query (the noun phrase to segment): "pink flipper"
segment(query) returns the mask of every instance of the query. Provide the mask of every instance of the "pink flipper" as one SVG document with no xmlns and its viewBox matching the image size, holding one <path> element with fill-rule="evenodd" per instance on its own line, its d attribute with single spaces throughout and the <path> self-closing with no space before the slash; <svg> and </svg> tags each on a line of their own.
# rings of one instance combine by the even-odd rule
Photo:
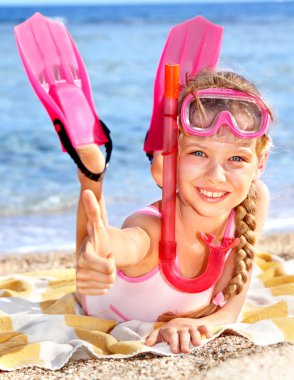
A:
<svg viewBox="0 0 294 380">
<path fill-rule="evenodd" d="M 68 152 L 79 167 L 87 176 L 95 180 L 100 179 L 101 175 L 89 172 L 84 166 L 75 151 L 75 147 L 93 143 L 106 146 L 106 164 L 110 158 L 112 146 L 108 128 L 98 117 L 93 100 L 89 79 L 82 59 L 72 38 L 62 23 L 48 19 L 39 13 L 35 13 L 31 18 L 15 27 L 15 36 L 21 58 L 31 84 L 37 95 L 47 111 L 59 136 L 64 151 Z"/>
<path fill-rule="evenodd" d="M 195 74 L 204 68 L 213 68 L 217 65 L 220 53 L 223 30 L 223 27 L 214 24 L 201 16 L 199 16 L 172 27 L 161 56 L 155 80 L 154 89 L 153 109 L 151 121 L 144 145 L 144 151 L 152 155 L 156 151 L 163 149 L 163 140 L 164 88 L 164 72 L 165 64 L 180 64 L 180 87 L 184 85 L 186 74 Z"/>
</svg>

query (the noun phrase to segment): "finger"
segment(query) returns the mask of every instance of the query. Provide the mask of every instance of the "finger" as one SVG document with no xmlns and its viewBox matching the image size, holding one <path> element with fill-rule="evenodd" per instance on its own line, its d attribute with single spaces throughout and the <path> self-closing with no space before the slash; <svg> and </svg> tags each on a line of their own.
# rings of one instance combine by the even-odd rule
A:
<svg viewBox="0 0 294 380">
<path fill-rule="evenodd" d="M 88 236 L 82 244 L 80 248 L 80 251 L 77 259 L 76 266 L 77 264 L 77 269 L 82 268 L 87 268 L 91 269 L 94 262 L 98 265 L 102 258 L 97 257 L 97 253 L 96 255 L 91 239 L 90 241 Z"/>
<path fill-rule="evenodd" d="M 211 330 L 205 325 L 202 325 L 198 327 L 198 332 L 199 330 L 200 334 L 206 336 L 208 338 L 212 337 L 213 334 Z"/>
<path fill-rule="evenodd" d="M 116 276 L 115 272 L 113 272 L 109 274 L 95 271 L 86 269 L 79 269 L 77 272 L 76 276 L 76 280 L 82 282 L 99 282 L 107 284 L 110 284 L 114 282 Z"/>
<path fill-rule="evenodd" d="M 96 280 L 92 281 L 91 280 L 87 281 L 83 280 L 77 280 L 76 282 L 78 287 L 81 288 L 86 288 L 109 289 L 112 287 L 114 282 L 112 281 L 106 281 L 108 282 Z"/>
<path fill-rule="evenodd" d="M 98 236 L 99 229 L 103 227 L 101 224 L 100 211 L 98 202 L 92 191 L 86 189 L 82 194 L 82 198 L 85 210 L 87 217 L 87 227 L 88 237 L 92 245 L 94 253 L 98 251 Z"/>
<path fill-rule="evenodd" d="M 196 347 L 201 345 L 201 334 L 198 330 L 197 327 L 194 327 L 189 330 L 191 339 L 193 345 L 196 346 Z"/>
<path fill-rule="evenodd" d="M 86 252 L 82 252 L 78 258 L 77 263 L 77 272 L 82 272 L 83 270 L 92 271 L 96 273 L 96 274 L 101 273 L 108 275 L 114 274 L 115 272 L 116 264 L 115 266 L 115 261 L 112 255 L 111 256 L 106 258 L 97 256 L 97 255 L 92 252 L 84 251 Z"/>
<path fill-rule="evenodd" d="M 100 207 L 98 202 L 94 194 L 91 190 L 87 189 L 88 190 L 83 191 L 82 196 L 84 206 L 87 217 L 87 229 L 89 238 L 93 246 L 93 250 L 101 256 L 105 256 L 108 252 L 109 240 L 108 233 L 105 227 L 101 216 Z"/>
<path fill-rule="evenodd" d="M 82 291 L 92 289 L 99 290 L 97 291 L 104 290 L 110 290 L 113 284 L 108 284 L 96 282 L 88 282 L 84 283 L 78 282 L 76 284 L 76 289 L 77 287 L 78 291 Z"/>
<path fill-rule="evenodd" d="M 145 345 L 149 346 L 153 346 L 155 344 L 160 342 L 159 329 L 155 329 L 157 330 L 152 331 L 147 337 L 145 341 Z"/>
<path fill-rule="evenodd" d="M 108 288 L 112 287 L 115 281 L 115 273 L 109 274 L 108 274 L 93 272 L 89 275 L 87 270 L 82 270 L 84 271 L 79 271 L 76 276 L 76 281 L 79 286 L 84 287 L 94 287 L 96 286 L 100 288 L 104 288 L 102 287 Z"/>
<path fill-rule="evenodd" d="M 95 225 L 99 228 L 99 227 L 103 228 L 104 226 L 100 213 L 100 209 L 99 204 L 94 194 L 91 190 L 87 189 L 88 190 L 84 190 L 82 194 L 82 198 L 86 214 L 89 222 L 90 222 Z"/>
<path fill-rule="evenodd" d="M 164 336 L 164 340 L 168 343 L 169 343 L 171 351 L 176 354 L 179 353 L 180 353 L 179 338 L 179 336 L 177 332 L 175 331 L 170 331 L 166 334 L 168 334 L 166 338 Z"/>
<path fill-rule="evenodd" d="M 87 288 L 83 288 L 81 289 L 77 287 L 77 293 L 81 295 L 94 296 L 99 296 L 104 295 L 108 293 L 109 289 L 105 289 Z"/>
<path fill-rule="evenodd" d="M 190 351 L 190 343 L 191 337 L 189 331 L 185 330 L 179 332 L 179 339 L 180 351 L 184 353 L 189 353 Z"/>
</svg>

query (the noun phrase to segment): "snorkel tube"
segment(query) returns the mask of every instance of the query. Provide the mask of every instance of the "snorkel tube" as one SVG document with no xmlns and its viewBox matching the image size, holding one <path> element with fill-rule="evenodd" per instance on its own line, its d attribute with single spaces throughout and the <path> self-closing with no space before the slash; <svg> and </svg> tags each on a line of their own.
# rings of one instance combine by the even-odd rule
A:
<svg viewBox="0 0 294 380">
<path fill-rule="evenodd" d="M 210 253 L 207 266 L 204 272 L 196 278 L 190 279 L 180 276 L 176 267 L 175 214 L 176 204 L 177 164 L 178 140 L 178 127 L 177 123 L 178 109 L 179 83 L 179 64 L 172 65 L 166 64 L 165 69 L 164 110 L 163 141 L 163 172 L 162 205 L 161 238 L 159 245 L 159 255 L 162 272 L 169 283 L 179 290 L 188 293 L 197 293 L 206 290 L 215 284 L 220 277 L 223 271 L 225 262 L 225 256 L 228 251 L 239 244 L 239 239 L 223 238 L 221 246 L 213 244 L 214 236 L 201 233 L 202 240 L 208 245 Z"/>
<path fill-rule="evenodd" d="M 179 64 L 170 65 L 166 63 L 165 68 L 164 106 L 163 133 L 163 175 L 162 198 L 162 211 L 161 234 L 161 239 L 159 243 L 159 255 L 163 271 L 169 282 L 171 282 L 167 276 L 172 270 L 176 257 L 175 226 L 176 189 L 177 163 L 178 137 L 178 127 L 177 123 L 178 107 L 179 85 Z"/>
</svg>

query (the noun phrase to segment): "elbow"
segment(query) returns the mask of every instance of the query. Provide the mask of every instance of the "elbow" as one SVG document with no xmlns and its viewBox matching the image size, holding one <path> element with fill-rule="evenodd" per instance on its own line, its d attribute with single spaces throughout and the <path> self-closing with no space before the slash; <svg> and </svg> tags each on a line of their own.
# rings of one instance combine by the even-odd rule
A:
<svg viewBox="0 0 294 380">
<path fill-rule="evenodd" d="M 232 303 L 230 301 L 230 304 L 226 305 L 223 306 L 218 312 L 221 317 L 222 320 L 226 323 L 228 324 L 235 323 L 238 321 L 241 311 L 243 303 L 236 302 Z"/>
<path fill-rule="evenodd" d="M 231 324 L 237 322 L 240 312 L 240 310 L 229 310 L 223 309 L 219 312 L 222 314 L 222 320 L 226 321 L 227 324 Z"/>
</svg>

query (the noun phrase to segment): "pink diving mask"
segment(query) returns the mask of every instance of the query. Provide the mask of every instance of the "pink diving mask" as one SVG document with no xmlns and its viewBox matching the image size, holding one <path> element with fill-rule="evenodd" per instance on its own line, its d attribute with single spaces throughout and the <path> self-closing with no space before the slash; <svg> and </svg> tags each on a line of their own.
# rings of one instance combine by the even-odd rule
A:
<svg viewBox="0 0 294 380">
<path fill-rule="evenodd" d="M 268 131 L 271 118 L 268 108 L 259 96 L 236 90 L 224 88 L 208 88 L 191 93 L 187 95 L 182 104 L 180 118 L 182 127 L 190 134 L 198 136 L 210 136 L 216 133 L 221 126 L 227 126 L 238 137 L 247 139 L 260 137 Z"/>
</svg>

